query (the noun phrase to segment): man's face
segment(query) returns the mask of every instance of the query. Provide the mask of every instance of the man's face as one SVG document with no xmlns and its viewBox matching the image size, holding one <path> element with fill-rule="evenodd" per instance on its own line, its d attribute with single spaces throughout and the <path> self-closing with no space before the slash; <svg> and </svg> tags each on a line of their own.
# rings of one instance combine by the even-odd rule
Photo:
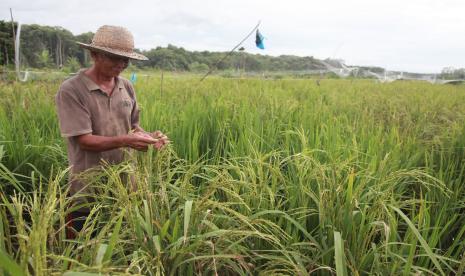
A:
<svg viewBox="0 0 465 276">
<path fill-rule="evenodd" d="M 100 52 L 95 54 L 95 58 L 94 59 L 95 65 L 99 68 L 102 73 L 110 77 L 115 77 L 117 76 L 126 69 L 129 63 L 129 58 Z"/>
</svg>

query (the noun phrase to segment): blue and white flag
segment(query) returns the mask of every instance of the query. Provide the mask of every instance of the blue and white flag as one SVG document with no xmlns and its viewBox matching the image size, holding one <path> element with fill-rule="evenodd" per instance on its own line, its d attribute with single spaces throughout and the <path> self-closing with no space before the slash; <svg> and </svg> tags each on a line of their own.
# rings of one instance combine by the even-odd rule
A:
<svg viewBox="0 0 465 276">
<path fill-rule="evenodd" d="M 256 34 L 256 38 L 255 42 L 257 47 L 261 49 L 265 49 L 264 43 L 263 42 L 264 38 L 261 33 L 260 33 L 258 29 L 257 28 Z"/>
<path fill-rule="evenodd" d="M 135 72 L 133 73 L 132 74 L 130 78 L 131 83 L 134 84 L 136 82 L 137 78 L 137 76 Z"/>
</svg>

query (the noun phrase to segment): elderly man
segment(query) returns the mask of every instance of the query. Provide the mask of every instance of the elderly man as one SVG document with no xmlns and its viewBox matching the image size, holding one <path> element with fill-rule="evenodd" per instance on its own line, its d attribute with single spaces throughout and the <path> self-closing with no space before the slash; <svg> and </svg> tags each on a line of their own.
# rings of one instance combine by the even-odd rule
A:
<svg viewBox="0 0 465 276">
<path fill-rule="evenodd" d="M 144 151 L 151 145 L 159 149 L 169 142 L 167 137 L 159 131 L 152 133 L 146 133 L 139 125 L 139 112 L 134 89 L 129 81 L 119 76 L 128 65 L 129 59 L 142 60 L 148 60 L 145 56 L 134 52 L 134 44 L 132 34 L 124 28 L 113 26 L 101 26 L 94 36 L 91 44 L 78 43 L 82 47 L 89 50 L 94 63 L 91 68 L 82 70 L 75 76 L 63 82 L 56 96 L 57 111 L 62 135 L 67 141 L 69 165 L 71 166 L 70 186 L 70 194 L 83 193 L 89 193 L 85 183 L 77 176 L 90 168 L 98 168 L 102 163 L 117 164 L 125 160 L 125 147 Z M 68 218 L 68 222 L 77 232 L 82 228 L 83 220 L 77 222 L 76 217 L 85 218 L 88 214 L 87 208 L 82 208 L 77 212 L 72 213 Z M 68 237 L 74 237 L 73 233 L 68 232 Z"/>
</svg>

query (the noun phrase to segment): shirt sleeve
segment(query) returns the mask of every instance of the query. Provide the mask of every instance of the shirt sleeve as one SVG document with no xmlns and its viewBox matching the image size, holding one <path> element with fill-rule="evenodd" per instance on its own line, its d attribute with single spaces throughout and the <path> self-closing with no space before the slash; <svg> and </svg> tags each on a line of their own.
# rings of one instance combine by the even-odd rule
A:
<svg viewBox="0 0 465 276">
<path fill-rule="evenodd" d="M 74 91 L 74 90 L 69 88 L 62 85 L 59 90 L 55 98 L 56 102 L 58 119 L 59 119 L 60 130 L 63 137 L 70 137 L 77 136 L 89 133 L 92 133 L 92 129 L 91 118 L 90 113 L 88 109 L 82 102 Z"/>
<path fill-rule="evenodd" d="M 138 105 L 137 102 L 135 91 L 133 86 L 129 81 L 125 81 L 126 87 L 129 93 L 129 94 L 133 101 L 134 102 L 133 107 L 131 113 L 131 128 L 133 129 L 139 126 L 139 118 L 140 110 Z"/>
</svg>

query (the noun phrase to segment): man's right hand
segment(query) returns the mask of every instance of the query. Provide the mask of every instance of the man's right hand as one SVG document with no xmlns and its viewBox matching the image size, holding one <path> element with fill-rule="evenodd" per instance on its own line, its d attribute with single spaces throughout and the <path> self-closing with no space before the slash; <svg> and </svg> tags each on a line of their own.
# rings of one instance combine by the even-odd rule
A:
<svg viewBox="0 0 465 276">
<path fill-rule="evenodd" d="M 142 151 L 146 151 L 149 145 L 157 143 L 159 139 L 155 139 L 149 135 L 142 135 L 134 133 L 129 134 L 120 136 L 108 137 L 104 136 L 92 135 L 91 133 L 77 136 L 78 143 L 83 150 L 99 152 L 110 150 L 123 147 L 130 147 L 134 149 Z"/>
</svg>

